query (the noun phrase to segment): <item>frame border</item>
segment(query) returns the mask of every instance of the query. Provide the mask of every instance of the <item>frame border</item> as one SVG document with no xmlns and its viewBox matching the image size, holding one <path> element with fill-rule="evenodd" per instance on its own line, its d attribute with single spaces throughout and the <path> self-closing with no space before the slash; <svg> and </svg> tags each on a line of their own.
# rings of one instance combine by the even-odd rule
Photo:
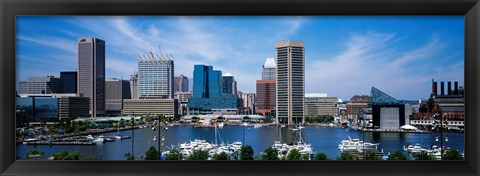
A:
<svg viewBox="0 0 480 176">
<path fill-rule="evenodd" d="M 0 52 L 0 169 L 1 175 L 158 175 L 243 175 L 247 174 L 258 175 L 355 175 L 360 176 L 383 175 L 402 176 L 406 174 L 427 176 L 432 175 L 459 175 L 470 176 L 479 175 L 480 142 L 479 127 L 479 103 L 480 99 L 479 92 L 480 77 L 479 73 L 480 43 L 480 6 L 477 0 L 312 0 L 301 0 L 297 1 L 289 0 L 230 0 L 226 2 L 222 0 L 107 0 L 103 1 L 83 0 L 0 0 L 0 9 L 1 13 L 0 28 L 1 37 Z M 118 15 L 184 15 L 188 16 L 221 15 L 376 15 L 465 15 L 465 85 L 466 89 L 465 106 L 467 119 L 465 133 L 465 161 L 281 161 L 174 161 L 170 162 L 146 161 L 15 161 L 15 100 L 15 76 L 16 72 L 15 61 L 15 17 L 23 15 L 29 16 L 40 15 L 54 16 L 67 15 L 80 15 L 84 16 L 99 15 L 113 16 Z"/>
</svg>

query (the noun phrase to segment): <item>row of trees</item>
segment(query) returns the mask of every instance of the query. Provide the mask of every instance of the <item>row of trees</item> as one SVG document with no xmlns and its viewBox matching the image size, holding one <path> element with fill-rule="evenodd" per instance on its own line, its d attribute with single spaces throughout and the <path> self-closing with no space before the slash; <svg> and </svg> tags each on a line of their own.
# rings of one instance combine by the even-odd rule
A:
<svg viewBox="0 0 480 176">
<path fill-rule="evenodd" d="M 241 147 L 240 151 L 237 152 L 230 155 L 224 152 L 213 155 L 211 159 L 216 160 L 309 160 L 311 156 L 303 155 L 296 149 L 291 150 L 288 154 L 282 158 L 278 158 L 278 150 L 274 148 L 270 147 L 263 151 L 262 155 L 254 156 L 254 151 L 252 147 L 248 145 Z M 194 152 L 185 159 L 178 149 L 173 149 L 165 156 L 165 160 L 208 160 L 209 156 L 208 151 L 200 150 L 192 151 Z M 377 155 L 376 151 L 370 150 L 365 152 L 362 156 L 357 155 L 353 155 L 349 153 L 341 153 L 341 155 L 336 157 L 335 160 L 359 160 L 378 160 L 382 160 L 382 157 Z M 448 149 L 443 156 L 443 160 L 464 160 L 463 156 L 455 149 Z M 145 154 L 145 160 L 160 160 L 160 154 L 153 145 Z M 436 160 L 436 157 L 426 152 L 421 152 L 414 155 L 414 160 Z M 397 151 L 388 156 L 386 160 L 408 160 L 407 156 L 403 152 Z M 323 152 L 316 153 L 313 158 L 315 160 L 334 160 L 334 159 L 330 158 Z M 133 159 L 128 152 L 125 156 L 129 159 Z"/>
<path fill-rule="evenodd" d="M 267 148 L 262 154 L 254 157 L 254 151 L 252 147 L 248 145 L 240 147 L 242 148 L 238 151 L 230 155 L 224 152 L 212 155 L 212 160 L 308 160 L 310 159 L 308 155 L 303 155 L 296 149 L 291 150 L 288 154 L 282 158 L 278 158 L 278 150 L 271 147 Z M 194 152 L 185 159 L 178 149 L 173 149 L 165 156 L 165 160 L 208 160 L 209 156 L 208 151 L 200 150 L 192 151 Z M 53 160 L 81 160 L 83 155 L 80 151 L 61 151 L 60 152 L 52 154 Z M 448 149 L 443 156 L 443 160 L 462 160 L 465 158 L 455 149 Z M 160 153 L 153 145 L 145 154 L 145 160 L 160 160 Z M 423 151 L 414 155 L 414 160 L 436 160 L 435 156 Z M 362 156 L 362 160 L 381 160 L 383 159 L 372 150 L 368 150 Z M 403 152 L 397 151 L 388 156 L 386 160 L 409 160 Z M 342 154 L 334 159 L 336 160 L 360 160 L 360 156 L 347 153 L 341 153 Z M 32 156 L 39 156 L 44 157 L 44 152 L 35 148 L 34 150 L 27 151 L 26 158 L 30 158 Z M 335 160 L 329 157 L 324 152 L 316 153 L 313 158 L 315 160 Z M 125 153 L 126 160 L 134 160 L 134 156 L 129 153 Z M 85 160 L 95 160 L 95 156 L 87 156 Z"/>
</svg>

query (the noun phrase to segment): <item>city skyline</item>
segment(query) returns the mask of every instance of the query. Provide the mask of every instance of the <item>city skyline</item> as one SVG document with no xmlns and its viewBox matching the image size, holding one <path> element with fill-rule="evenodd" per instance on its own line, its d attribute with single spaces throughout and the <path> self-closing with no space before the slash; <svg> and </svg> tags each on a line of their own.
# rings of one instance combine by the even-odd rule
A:
<svg viewBox="0 0 480 176">
<path fill-rule="evenodd" d="M 149 51 L 165 54 L 171 54 L 175 59 L 175 74 L 184 74 L 191 79 L 194 64 L 212 65 L 219 70 L 231 73 L 238 82 L 238 90 L 245 92 L 255 92 L 255 80 L 261 79 L 261 71 L 265 58 L 275 56 L 275 42 L 286 40 L 305 41 L 305 92 L 322 92 L 348 100 L 355 94 L 368 94 L 372 86 L 378 87 L 398 99 L 411 99 L 428 98 L 431 88 L 431 79 L 442 81 L 459 81 L 459 85 L 464 86 L 463 23 L 463 16 L 422 17 L 331 17 L 320 17 L 17 17 L 17 82 L 35 76 L 58 75 L 60 71 L 76 71 L 76 40 L 81 37 L 97 37 L 106 41 L 106 78 L 112 77 L 128 79 L 137 66 L 138 56 Z"/>
</svg>

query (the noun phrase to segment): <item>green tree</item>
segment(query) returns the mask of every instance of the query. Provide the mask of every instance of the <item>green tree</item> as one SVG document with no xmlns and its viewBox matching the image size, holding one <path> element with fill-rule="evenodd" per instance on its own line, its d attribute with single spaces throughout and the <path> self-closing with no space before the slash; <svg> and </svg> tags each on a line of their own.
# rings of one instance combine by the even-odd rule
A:
<svg viewBox="0 0 480 176">
<path fill-rule="evenodd" d="M 279 160 L 278 155 L 278 150 L 274 148 L 270 147 L 266 149 L 262 155 L 262 160 Z"/>
<path fill-rule="evenodd" d="M 80 160 L 81 156 L 82 158 L 82 153 L 78 151 L 61 151 L 57 153 L 55 153 L 51 156 L 55 159 L 53 160 Z"/>
<path fill-rule="evenodd" d="M 367 150 L 364 154 L 363 159 L 366 160 L 381 160 L 381 157 L 377 156 L 375 151 L 373 150 Z"/>
<path fill-rule="evenodd" d="M 229 155 L 227 153 L 223 152 L 222 152 L 218 154 L 214 154 L 213 157 L 214 160 L 229 160 Z"/>
<path fill-rule="evenodd" d="M 129 153 L 125 153 L 124 156 L 125 156 L 127 160 L 134 160 L 134 157 L 131 153 L 127 152 Z"/>
<path fill-rule="evenodd" d="M 39 155 L 43 157 L 45 155 L 44 152 L 38 149 L 34 149 L 29 151 L 26 153 L 26 158 L 29 158 L 29 156 L 34 155 Z"/>
<path fill-rule="evenodd" d="M 208 151 L 202 150 L 194 150 L 191 155 L 190 154 L 187 158 L 187 160 L 207 160 L 209 156 L 208 155 Z"/>
<path fill-rule="evenodd" d="M 421 151 L 421 152 L 414 154 L 414 159 L 417 160 L 436 160 L 436 158 L 432 155 L 428 153 L 425 151 Z"/>
<path fill-rule="evenodd" d="M 180 152 L 180 151 L 176 149 L 171 149 L 173 150 L 170 150 L 169 154 L 166 155 L 166 160 L 182 160 L 183 156 Z"/>
<path fill-rule="evenodd" d="M 86 157 L 86 160 L 94 160 L 97 158 L 93 155 L 90 155 Z"/>
<path fill-rule="evenodd" d="M 401 152 L 397 150 L 398 151 L 396 151 L 388 156 L 387 160 L 407 160 L 407 159 L 406 155 Z"/>
<path fill-rule="evenodd" d="M 356 158 L 352 155 L 349 153 L 344 153 L 346 152 L 342 153 L 341 154 L 341 155 L 336 157 L 336 160 L 356 160 Z"/>
<path fill-rule="evenodd" d="M 464 160 L 464 157 L 460 154 L 458 150 L 451 148 L 453 149 L 450 149 L 445 152 L 443 156 L 443 160 Z"/>
<path fill-rule="evenodd" d="M 302 157 L 298 149 L 295 149 L 291 150 L 288 154 L 286 159 L 289 160 L 302 160 Z"/>
<path fill-rule="evenodd" d="M 155 147 L 151 146 L 147 152 L 145 154 L 145 160 L 159 160 L 160 158 L 159 152 L 158 149 L 157 151 Z"/>
<path fill-rule="evenodd" d="M 254 152 L 253 148 L 249 145 L 245 145 L 247 146 L 242 146 L 240 150 L 241 155 L 240 159 L 243 160 L 254 160 Z"/>
<path fill-rule="evenodd" d="M 315 160 L 328 160 L 328 159 L 327 155 L 323 152 L 320 152 L 315 155 Z"/>
</svg>

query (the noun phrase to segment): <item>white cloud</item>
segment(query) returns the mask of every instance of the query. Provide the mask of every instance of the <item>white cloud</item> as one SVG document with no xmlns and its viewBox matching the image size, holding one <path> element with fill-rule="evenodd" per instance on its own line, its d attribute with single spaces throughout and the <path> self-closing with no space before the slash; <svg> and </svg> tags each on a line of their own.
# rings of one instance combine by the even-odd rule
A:
<svg viewBox="0 0 480 176">
<path fill-rule="evenodd" d="M 26 36 L 22 35 L 18 35 L 17 38 L 18 40 L 22 40 L 26 42 L 29 42 L 37 44 L 44 46 L 61 50 L 69 53 L 76 54 L 77 52 L 76 40 L 69 40 L 64 38 L 52 37 L 46 37 L 44 36 L 40 37 Z"/>
</svg>

